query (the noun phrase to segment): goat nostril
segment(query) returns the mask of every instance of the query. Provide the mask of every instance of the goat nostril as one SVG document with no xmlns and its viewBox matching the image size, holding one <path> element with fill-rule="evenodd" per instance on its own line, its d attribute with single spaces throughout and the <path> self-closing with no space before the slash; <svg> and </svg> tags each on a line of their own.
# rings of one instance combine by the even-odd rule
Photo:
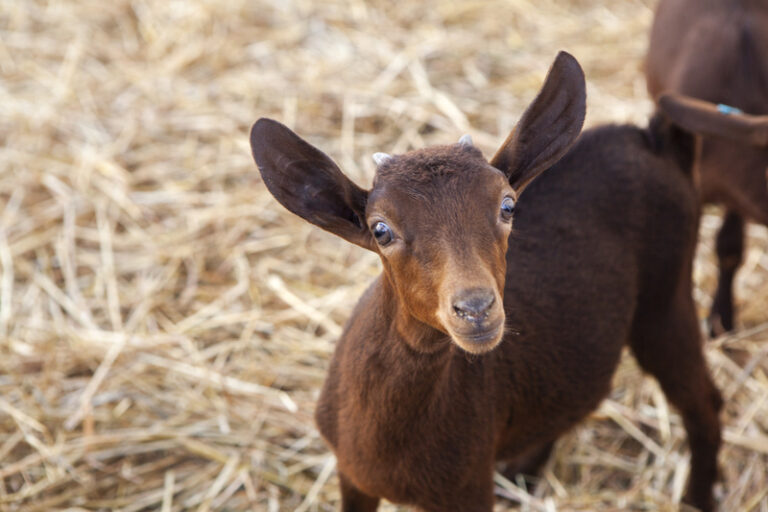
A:
<svg viewBox="0 0 768 512">
<path fill-rule="evenodd" d="M 453 309 L 456 315 L 463 319 L 477 320 L 479 318 L 487 318 L 490 309 L 495 302 L 495 296 L 492 292 L 486 291 L 474 291 L 461 294 L 461 298 L 453 301 Z"/>
</svg>

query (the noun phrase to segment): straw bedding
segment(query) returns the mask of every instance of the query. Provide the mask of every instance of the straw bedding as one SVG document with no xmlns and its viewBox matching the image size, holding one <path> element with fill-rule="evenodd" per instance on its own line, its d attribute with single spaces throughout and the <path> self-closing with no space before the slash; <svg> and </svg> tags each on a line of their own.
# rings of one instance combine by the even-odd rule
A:
<svg viewBox="0 0 768 512">
<path fill-rule="evenodd" d="M 468 132 L 488 156 L 503 139 L 536 91 L 557 49 L 568 49 L 583 63 L 589 82 L 589 124 L 612 120 L 643 122 L 650 110 L 640 69 L 654 2 L 627 0 L 622 2 L 531 0 L 468 2 L 307 1 L 120 0 L 36 1 L 0 0 L 0 439 L 0 510 L 265 510 L 333 510 L 339 500 L 333 458 L 314 430 L 312 412 L 335 341 L 357 297 L 379 270 L 377 258 L 313 228 L 288 213 L 269 197 L 251 160 L 247 140 L 249 125 L 260 115 L 280 119 L 329 153 L 360 185 L 369 186 L 374 167 L 369 155 L 452 141 Z M 680 420 L 651 379 L 643 378 L 629 355 L 616 374 L 614 392 L 598 411 L 560 442 L 533 495 L 498 478 L 499 510 L 673 510 L 681 495 L 689 461 Z M 727 401 L 719 499 L 723 510 L 768 510 L 768 235 L 763 227 L 750 229 L 749 251 L 738 281 L 742 326 L 737 334 L 709 342 L 705 351 Z M 710 210 L 703 221 L 695 291 L 703 317 L 717 275 L 711 249 L 718 220 Z"/>
</svg>

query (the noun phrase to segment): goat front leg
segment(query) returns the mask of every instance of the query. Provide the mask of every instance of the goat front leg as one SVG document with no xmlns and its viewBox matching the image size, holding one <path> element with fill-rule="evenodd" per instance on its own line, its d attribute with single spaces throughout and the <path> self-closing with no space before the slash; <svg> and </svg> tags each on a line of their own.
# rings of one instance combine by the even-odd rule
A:
<svg viewBox="0 0 768 512">
<path fill-rule="evenodd" d="M 374 512 L 378 509 L 379 498 L 370 496 L 364 493 L 354 486 L 343 474 L 339 473 L 340 486 L 342 502 L 341 509 L 342 512 Z"/>
</svg>

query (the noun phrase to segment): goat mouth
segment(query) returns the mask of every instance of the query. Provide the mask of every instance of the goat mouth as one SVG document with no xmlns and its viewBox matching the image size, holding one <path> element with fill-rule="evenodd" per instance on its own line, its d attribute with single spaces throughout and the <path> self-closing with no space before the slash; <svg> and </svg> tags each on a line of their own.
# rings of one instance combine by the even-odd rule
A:
<svg viewBox="0 0 768 512">
<path fill-rule="evenodd" d="M 452 333 L 452 338 L 459 347 L 469 352 L 477 354 L 487 352 L 496 347 L 503 337 L 503 320 L 494 324 L 491 328 L 478 332 L 470 332 L 466 333 L 456 332 Z"/>
</svg>

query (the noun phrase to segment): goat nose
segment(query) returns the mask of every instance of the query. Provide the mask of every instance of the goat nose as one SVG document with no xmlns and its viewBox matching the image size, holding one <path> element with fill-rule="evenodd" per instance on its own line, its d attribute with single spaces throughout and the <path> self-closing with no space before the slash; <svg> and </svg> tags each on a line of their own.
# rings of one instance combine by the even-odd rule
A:
<svg viewBox="0 0 768 512">
<path fill-rule="evenodd" d="M 462 319 L 475 321 L 485 319 L 488 315 L 490 309 L 495 301 L 495 296 L 492 291 L 485 289 L 473 289 L 461 293 L 453 302 L 453 308 L 456 315 Z"/>
</svg>

